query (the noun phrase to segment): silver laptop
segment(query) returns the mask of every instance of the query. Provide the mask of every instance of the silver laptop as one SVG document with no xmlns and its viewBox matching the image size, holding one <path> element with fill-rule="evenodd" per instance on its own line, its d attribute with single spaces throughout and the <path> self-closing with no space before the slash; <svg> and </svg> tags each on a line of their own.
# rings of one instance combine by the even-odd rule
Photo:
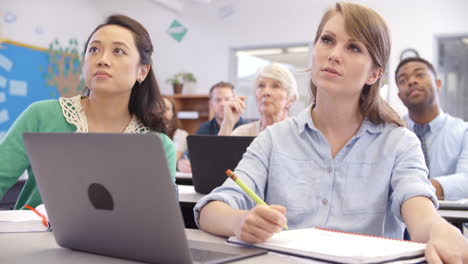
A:
<svg viewBox="0 0 468 264">
<path fill-rule="evenodd" d="M 175 186 L 171 181 L 166 158 L 160 137 L 154 134 L 89 134 L 67 133 L 24 133 L 24 141 L 40 193 L 46 208 L 56 241 L 62 247 L 98 254 L 153 263 L 223 263 L 265 253 L 263 250 L 255 250 L 220 244 L 187 241 L 185 234 L 183 220 L 176 197 Z"/>
</svg>

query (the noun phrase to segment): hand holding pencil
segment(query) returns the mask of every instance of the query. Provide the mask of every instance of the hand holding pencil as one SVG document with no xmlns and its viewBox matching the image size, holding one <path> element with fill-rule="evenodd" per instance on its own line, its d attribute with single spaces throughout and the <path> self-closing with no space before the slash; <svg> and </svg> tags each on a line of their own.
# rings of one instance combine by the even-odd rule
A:
<svg viewBox="0 0 468 264">
<path fill-rule="evenodd" d="M 246 215 L 242 224 L 241 231 L 245 233 L 243 239 L 242 234 L 238 235 L 239 238 L 245 241 L 247 240 L 258 242 L 264 241 L 276 233 L 284 229 L 288 229 L 286 215 L 286 210 L 283 206 L 277 205 L 268 205 L 236 176 L 231 170 L 227 170 L 226 173 L 237 185 L 259 205 L 249 211 Z"/>
</svg>

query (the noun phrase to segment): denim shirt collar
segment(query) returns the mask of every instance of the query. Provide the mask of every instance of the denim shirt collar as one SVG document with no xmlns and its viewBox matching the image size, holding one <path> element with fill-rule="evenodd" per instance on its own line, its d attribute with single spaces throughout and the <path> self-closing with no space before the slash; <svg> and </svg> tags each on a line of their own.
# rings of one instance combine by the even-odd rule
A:
<svg viewBox="0 0 468 264">
<path fill-rule="evenodd" d="M 302 111 L 298 114 L 296 118 L 298 125 L 298 133 L 301 134 L 309 128 L 311 131 L 319 132 L 312 120 L 311 114 L 312 104 L 308 106 Z M 382 132 L 384 128 L 384 124 L 374 124 L 367 119 L 369 118 L 365 117 L 358 132 L 353 138 L 360 137 L 363 133 L 368 132 L 372 134 L 376 134 Z"/>
</svg>

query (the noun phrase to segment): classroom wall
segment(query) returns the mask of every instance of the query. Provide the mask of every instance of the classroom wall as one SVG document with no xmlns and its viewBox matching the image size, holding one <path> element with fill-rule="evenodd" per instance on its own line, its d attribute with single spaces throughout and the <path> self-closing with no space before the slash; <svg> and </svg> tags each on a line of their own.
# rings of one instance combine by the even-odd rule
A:
<svg viewBox="0 0 468 264">
<path fill-rule="evenodd" d="M 77 38 L 83 42 L 85 38 L 95 24 L 98 23 L 99 12 L 92 8 L 92 1 L 83 0 L 79 1 L 65 1 L 53 0 L 49 1 L 41 0 L 34 1 L 24 0 L 2 0 L 0 11 L 2 14 L 3 38 L 38 46 L 46 48 L 53 39 L 57 38 L 62 42 L 68 41 L 71 38 Z M 14 18 L 10 18 L 12 14 Z M 9 16 L 8 20 L 5 16 Z"/>
<path fill-rule="evenodd" d="M 216 35 L 222 37 L 220 40 L 221 46 L 215 51 L 224 54 L 232 47 L 254 46 L 284 43 L 300 43 L 313 41 L 319 21 L 325 9 L 336 2 L 325 0 L 291 0 L 287 1 L 279 0 L 241 0 L 237 1 L 219 0 L 202 9 L 195 9 L 190 13 L 198 13 L 197 17 Z M 465 2 L 461 0 L 446 1 L 442 0 L 397 0 L 391 1 L 369 0 L 357 0 L 353 1 L 366 5 L 374 9 L 384 17 L 391 31 L 392 39 L 392 51 L 389 68 L 390 86 L 390 102 L 400 114 L 407 113 L 406 109 L 397 96 L 397 89 L 393 79 L 394 71 L 399 61 L 399 53 L 406 48 L 416 48 L 422 57 L 426 58 L 435 63 L 435 35 L 468 34 L 468 24 L 466 20 L 466 11 Z M 237 12 L 220 23 L 216 23 L 218 17 L 211 15 L 218 9 L 228 4 L 232 5 Z M 218 65 L 229 65 L 229 57 L 225 55 L 216 58 Z"/>
<path fill-rule="evenodd" d="M 172 88 L 164 82 L 171 74 L 184 70 L 193 72 L 199 80 L 195 86 L 186 87 L 186 93 L 206 93 L 211 85 L 220 80 L 229 80 L 230 48 L 239 47 L 309 42 L 313 40 L 316 27 L 323 12 L 334 1 L 322 0 L 214 0 L 208 5 L 185 1 L 183 10 L 179 13 L 171 11 L 150 0 L 136 0 L 131 3 L 125 0 L 101 0 L 97 1 L 85 0 L 76 1 L 44 0 L 2 0 L 0 13 L 13 12 L 17 17 L 15 23 L 10 24 L 2 21 L 2 31 L 3 37 L 17 41 L 45 47 L 56 37 L 65 44 L 70 38 L 77 38 L 82 44 L 95 26 L 103 20 L 106 15 L 116 12 L 130 15 L 144 24 L 149 30 L 154 42 L 156 51 L 153 58 L 157 77 L 164 93 L 172 93 Z M 393 48 L 390 64 L 390 102 L 401 114 L 406 111 L 396 96 L 396 88 L 393 81 L 393 72 L 397 64 L 400 51 L 409 47 L 416 48 L 423 57 L 435 62 L 435 53 L 434 36 L 468 33 L 468 23 L 466 23 L 466 9 L 462 0 L 425 0 L 398 0 L 390 1 L 368 0 L 357 1 L 375 9 L 386 19 L 392 32 Z M 180 44 L 167 35 L 165 31 L 175 18 L 190 30 Z M 231 15 L 220 18 L 220 7 L 233 11 Z"/>
<path fill-rule="evenodd" d="M 140 21 L 148 30 L 153 40 L 155 50 L 153 60 L 157 78 L 164 93 L 172 93 L 172 88 L 164 81 L 171 75 L 182 70 L 192 71 L 199 78 L 198 87 L 189 87 L 187 92 L 202 93 L 204 89 L 198 90 L 197 88 L 211 82 L 218 73 L 214 75 L 208 70 L 212 67 L 203 67 L 206 61 L 209 65 L 210 50 L 216 46 L 210 46 L 210 42 L 205 41 L 210 38 L 208 30 L 199 26 L 197 20 L 171 11 L 160 6 L 149 0 L 137 0 L 131 4 L 124 0 L 81 1 L 39 0 L 35 1 L 21 0 L 3 0 L 1 8 L 3 13 L 11 12 L 16 14 L 16 23 L 3 23 L 3 37 L 9 39 L 42 47 L 47 47 L 51 41 L 58 38 L 60 42 L 66 44 L 70 38 L 76 38 L 80 43 L 84 43 L 91 32 L 108 14 L 119 13 L 126 14 Z M 165 32 L 175 18 L 190 29 L 181 43 L 168 36 Z M 41 26 L 43 30 L 42 35 L 36 32 L 37 25 Z"/>
</svg>

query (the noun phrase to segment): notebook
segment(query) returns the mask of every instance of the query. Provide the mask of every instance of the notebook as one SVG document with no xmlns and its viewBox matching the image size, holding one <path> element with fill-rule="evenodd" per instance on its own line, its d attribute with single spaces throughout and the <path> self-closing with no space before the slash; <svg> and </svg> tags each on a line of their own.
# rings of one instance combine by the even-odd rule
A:
<svg viewBox="0 0 468 264">
<path fill-rule="evenodd" d="M 291 255 L 339 263 L 384 263 L 401 261 L 405 263 L 419 263 L 425 261 L 424 256 L 425 244 L 415 242 L 377 237 L 318 228 L 309 228 L 284 231 L 276 234 L 270 239 L 264 243 L 250 244 L 244 242 L 234 237 L 229 237 L 228 242 L 241 245 L 252 246 Z"/>
<path fill-rule="evenodd" d="M 46 208 L 56 241 L 60 246 L 76 250 L 151 263 L 219 263 L 261 254 L 266 251 L 241 250 L 237 247 L 186 240 L 184 225 L 174 186 L 170 178 L 166 157 L 160 137 L 155 134 L 90 134 L 68 133 L 24 133 L 24 141 L 40 193 Z"/>
<path fill-rule="evenodd" d="M 215 188 L 223 184 L 226 179 L 225 171 L 228 169 L 234 169 L 242 158 L 244 153 L 255 137 L 235 136 L 222 136 L 200 135 L 189 135 L 187 138 L 188 149 L 192 168 L 192 178 L 195 191 L 204 194 L 208 194 Z"/>
<path fill-rule="evenodd" d="M 30 210 L 0 210 L 0 233 L 36 232 L 48 232 L 48 227 L 43 224 L 40 216 Z"/>
</svg>

